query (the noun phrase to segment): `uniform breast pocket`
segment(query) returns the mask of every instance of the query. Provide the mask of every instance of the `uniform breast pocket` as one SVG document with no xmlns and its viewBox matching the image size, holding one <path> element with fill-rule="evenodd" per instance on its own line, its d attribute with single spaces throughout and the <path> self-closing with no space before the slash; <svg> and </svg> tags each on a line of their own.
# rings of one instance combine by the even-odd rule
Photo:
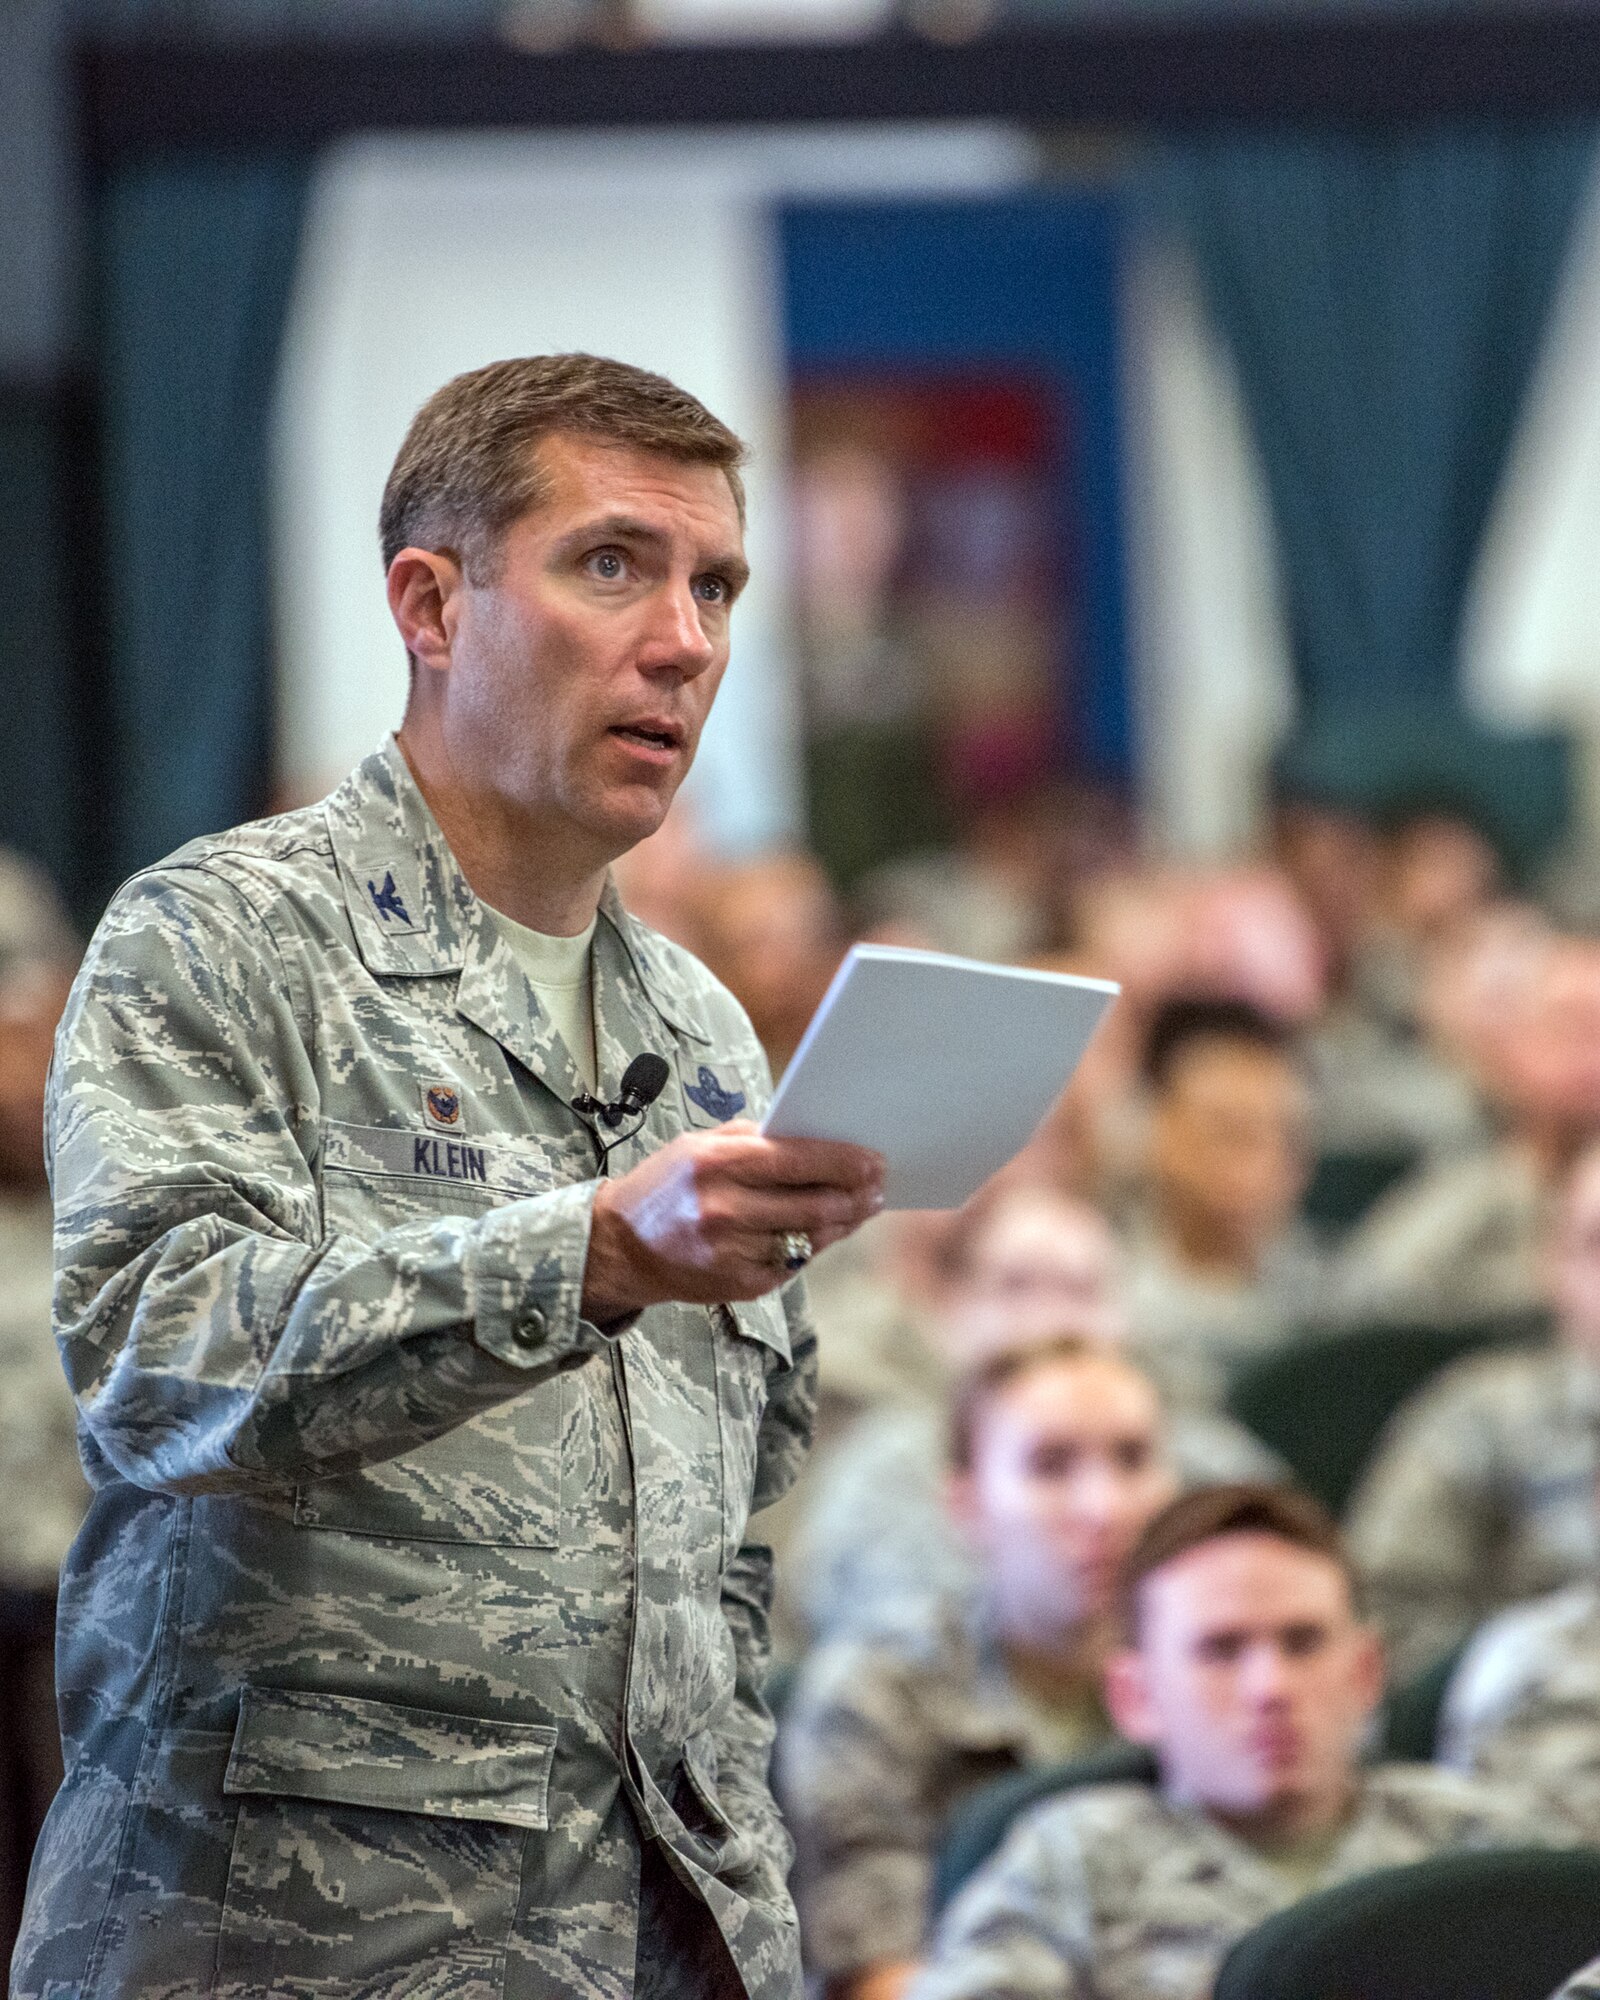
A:
<svg viewBox="0 0 1600 2000">
<path fill-rule="evenodd" d="M 565 1384 L 560 1376 L 535 1381 L 518 1396 L 451 1429 L 426 1444 L 357 1473 L 303 1485 L 296 1491 L 295 1520 L 302 1527 L 408 1540 L 549 1549 L 560 1544 Z M 335 1158 L 325 1160 L 322 1178 L 325 1230 L 370 1242 L 390 1229 L 473 1219 L 518 1196 L 504 1181 L 510 1169 L 496 1163 L 508 1148 L 482 1148 L 482 1180 L 449 1173 L 385 1174 Z M 401 1134 L 366 1135 L 364 1148 L 434 1147 L 425 1157 L 443 1168 L 478 1170 L 480 1161 L 459 1157 L 467 1149 Z M 521 1166 L 526 1179 L 537 1182 L 537 1161 Z"/>
<path fill-rule="evenodd" d="M 732 1559 L 746 1534 L 754 1490 L 760 1430 L 768 1396 L 770 1368 L 789 1365 L 790 1351 L 787 1319 L 779 1293 L 771 1293 L 760 1299 L 715 1309 L 717 1394 L 723 1470 L 724 1566 Z"/>
</svg>

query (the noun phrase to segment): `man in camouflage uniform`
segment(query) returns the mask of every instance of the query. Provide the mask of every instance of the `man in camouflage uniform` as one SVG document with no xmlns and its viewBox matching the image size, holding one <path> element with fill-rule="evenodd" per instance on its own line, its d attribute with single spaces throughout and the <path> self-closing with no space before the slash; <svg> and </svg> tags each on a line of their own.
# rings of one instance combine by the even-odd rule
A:
<svg viewBox="0 0 1600 2000">
<path fill-rule="evenodd" d="M 879 1206 L 879 1162 L 853 1148 L 765 1140 L 734 1115 L 760 1111 L 766 1065 L 740 1008 L 694 960 L 629 919 L 608 886 L 606 863 L 657 825 L 688 766 L 728 654 L 728 614 L 744 573 L 737 440 L 660 377 L 580 356 L 498 364 L 446 386 L 418 415 L 389 480 L 382 519 L 391 604 L 413 665 L 405 728 L 320 806 L 199 842 L 124 886 L 94 938 L 61 1033 L 47 1123 L 57 1209 L 57 1325 L 95 1498 L 64 1575 L 59 1685 L 68 1770 L 37 1855 L 14 1995 L 479 2000 L 799 1993 L 787 1843 L 765 1782 L 771 1727 L 761 1696 L 770 1567 L 746 1520 L 793 1477 L 811 1425 L 814 1344 L 790 1265 Z M 525 969 L 592 926 L 589 1021 Z M 668 1081 L 645 1115 L 608 1130 L 596 1113 L 634 1056 L 658 1053 Z"/>
<path fill-rule="evenodd" d="M 1600 1589 L 1590 1582 L 1510 1610 L 1489 1623 L 1474 1640 L 1451 1680 L 1441 1721 L 1439 1760 L 1465 1772 L 1513 1782 L 1538 1791 L 1554 1812 L 1569 1820 L 1586 1843 L 1600 1844 Z"/>
<path fill-rule="evenodd" d="M 1353 1502 L 1349 1522 L 1352 1548 L 1399 1675 L 1423 1670 L 1489 1616 L 1507 1606 L 1600 1573 L 1600 1524 L 1593 1498 L 1600 1467 L 1600 1146 L 1579 1154 L 1546 1234 L 1546 1283 L 1559 1323 L 1555 1345 L 1480 1355 L 1457 1363 L 1426 1385 L 1395 1418 Z"/>
<path fill-rule="evenodd" d="M 1431 1767 L 1355 1768 L 1356 1750 L 1381 1688 L 1377 1644 L 1355 1617 L 1350 1571 L 1331 1523 L 1314 1503 L 1284 1488 L 1236 1486 L 1185 1496 L 1154 1521 L 1127 1567 L 1132 1645 L 1111 1660 L 1106 1689 L 1122 1732 L 1156 1748 L 1162 1784 L 1084 1787 L 1032 1810 L 951 1906 L 910 2000 L 1204 2000 L 1231 1945 L 1265 1918 L 1315 1889 L 1456 1847 L 1538 1839 L 1533 1809 L 1514 1796 Z"/>
</svg>

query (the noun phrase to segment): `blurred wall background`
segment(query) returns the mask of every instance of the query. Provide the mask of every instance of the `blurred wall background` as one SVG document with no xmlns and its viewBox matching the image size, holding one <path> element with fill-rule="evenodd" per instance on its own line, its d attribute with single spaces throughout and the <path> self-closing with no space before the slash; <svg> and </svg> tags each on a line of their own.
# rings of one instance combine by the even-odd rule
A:
<svg viewBox="0 0 1600 2000">
<path fill-rule="evenodd" d="M 243 67 L 262 46 L 560 48 L 587 34 L 601 51 L 630 35 L 899 32 L 976 39 L 1074 7 L 680 6 L 433 6 L 422 0 L 3 1 L 0 167 L 13 198 L 0 206 L 0 518 L 22 582 L 0 649 L 12 709 L 0 767 L 0 833 L 45 861 L 88 915 L 120 875 L 199 830 L 319 788 L 396 714 L 400 689 L 369 548 L 378 482 L 411 407 L 443 375 L 506 348 L 590 343 L 680 372 L 756 441 L 760 591 L 743 616 L 739 670 L 707 748 L 698 808 L 714 842 L 742 852 L 801 830 L 870 768 L 831 756 L 795 497 L 831 520 L 846 501 L 793 447 L 827 431 L 828 370 L 868 400 L 906 538 L 880 607 L 903 667 L 935 683 L 930 770 L 1021 769 L 999 729 L 973 764 L 977 707 L 1037 719 L 1060 772 L 1130 796 L 1152 848 L 1217 855 L 1250 848 L 1274 783 L 1370 806 L 1425 792 L 1468 802 L 1525 868 L 1593 821 L 1592 535 L 1600 509 L 1600 424 L 1587 391 L 1600 333 L 1589 123 L 1545 118 L 1111 132 L 1030 121 L 654 136 L 354 136 L 328 147 L 295 135 L 174 148 L 151 109 L 146 139 L 98 145 L 73 78 L 114 74 L 118 48 L 221 46 Z M 998 649 L 989 613 L 953 668 L 911 644 L 941 507 L 971 523 L 1042 520 L 1041 630 Z M 1049 361 L 1095 284 L 1016 252 L 965 278 L 953 234 L 929 235 L 929 203 L 1042 202 L 1066 232 L 1105 231 L 1116 319 L 1092 395 L 1087 360 Z M 840 213 L 865 201 L 911 301 L 967 291 L 968 329 L 889 340 L 862 320 L 859 353 L 823 359 L 813 337 L 829 309 L 814 275 L 848 246 Z M 979 378 L 1042 412 L 1032 501 L 968 439 Z M 922 399 L 916 452 L 885 383 L 899 369 Z M 851 282 L 881 319 L 899 310 L 861 281 Z"/>
</svg>

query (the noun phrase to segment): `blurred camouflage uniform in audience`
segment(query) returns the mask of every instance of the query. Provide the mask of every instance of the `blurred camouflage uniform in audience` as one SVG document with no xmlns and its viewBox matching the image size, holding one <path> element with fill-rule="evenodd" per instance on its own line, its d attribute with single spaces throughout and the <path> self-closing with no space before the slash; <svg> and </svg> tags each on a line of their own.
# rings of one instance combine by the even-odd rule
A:
<svg viewBox="0 0 1600 2000">
<path fill-rule="evenodd" d="M 1315 1106 L 1314 1136 L 1319 1154 L 1388 1149 L 1440 1156 L 1484 1143 L 1488 1127 L 1481 1100 L 1468 1077 L 1435 1054 L 1413 1029 L 1387 1018 L 1358 991 L 1333 1001 L 1302 1037 L 1302 1049 L 1313 1086 Z"/>
<path fill-rule="evenodd" d="M 1351 1548 L 1400 1676 L 1425 1668 L 1493 1612 L 1600 1571 L 1600 1528 L 1593 1499 L 1600 1466 L 1600 1371 L 1578 1354 L 1556 1348 L 1477 1356 L 1454 1365 L 1422 1389 L 1394 1420 L 1354 1501 L 1348 1525 Z"/>
<path fill-rule="evenodd" d="M 1417 1171 L 1384 1195 L 1342 1245 L 1331 1303 L 1342 1318 L 1414 1319 L 1441 1322 L 1523 1311 L 1538 1301 L 1541 1291 L 1539 1255 L 1549 1218 L 1551 1199 L 1527 1152 L 1512 1141 L 1441 1158 Z"/>
<path fill-rule="evenodd" d="M 1174 1410 L 1222 1411 L 1233 1374 L 1244 1364 L 1293 1344 L 1319 1315 L 1326 1292 L 1326 1263 L 1303 1228 L 1295 1227 L 1264 1252 L 1259 1276 L 1250 1284 L 1215 1278 L 1182 1268 L 1153 1232 L 1134 1223 L 1127 1246 L 1127 1307 L 1130 1325 L 1129 1352 L 1157 1383 Z"/>
<path fill-rule="evenodd" d="M 981 1590 L 980 1570 L 949 1519 L 940 1491 L 947 1458 L 946 1408 L 940 1404 L 885 1409 L 864 1416 L 819 1466 L 809 1488 L 809 1502 L 789 1545 L 787 1593 L 807 1632 L 818 1642 L 844 1635 L 924 1631 L 942 1604 L 970 1602 Z M 1240 1425 L 1204 1411 L 1170 1413 L 1167 1424 L 1170 1458 L 1185 1487 L 1247 1479 L 1288 1478 L 1284 1463 Z"/>
<path fill-rule="evenodd" d="M 794 1485 L 759 1517 L 758 1532 L 777 1558 L 772 1633 L 775 1658 L 788 1663 L 803 1654 L 818 1632 L 808 1524 L 817 1508 L 825 1508 L 834 1489 L 835 1465 L 845 1462 L 858 1429 L 881 1412 L 892 1417 L 939 1394 L 946 1370 L 915 1306 L 888 1270 L 884 1236 L 901 1218 L 886 1215 L 821 1253 L 807 1269 L 807 1294 L 818 1342 L 818 1398 L 813 1449 Z"/>
<path fill-rule="evenodd" d="M 780 1734 L 778 1788 L 798 1846 L 795 1879 L 808 1963 L 827 1978 L 847 1976 L 879 1961 L 910 1960 L 921 1946 L 936 1843 L 951 1807 L 993 1777 L 1082 1755 L 1111 1741 L 1112 1726 L 1095 1690 L 1075 1709 L 1058 1712 L 1028 1698 L 1013 1680 L 976 1607 L 969 1604 L 929 1618 L 919 1640 L 844 1639 L 823 1647 L 809 1659 Z"/>
<path fill-rule="evenodd" d="M 1582 1968 L 1553 1996 L 1551 2000 L 1600 2000 L 1600 1956 Z"/>
<path fill-rule="evenodd" d="M 1535 1789 L 1591 1843 L 1600 1844 L 1600 1588 L 1589 1582 L 1502 1614 L 1478 1634 L 1452 1679 L 1442 1719 L 1438 1758 L 1458 1770 Z"/>
<path fill-rule="evenodd" d="M 1455 1848 L 1527 1843 L 1543 1838 L 1532 1811 L 1512 1795 L 1427 1767 L 1391 1766 L 1363 1774 L 1357 1808 L 1311 1881 L 1280 1867 L 1193 1807 L 1172 1803 L 1153 1785 L 1091 1787 L 1039 1806 L 1022 1819 L 996 1858 L 975 1875 L 943 1918 L 927 1969 L 913 1982 L 908 2000 L 1183 2000 L 1209 1992 L 1221 1961 L 1238 1938 L 1309 1891 Z"/>
<path fill-rule="evenodd" d="M 0 1547 L 0 1946 L 9 1960 L 33 1841 L 62 1773 L 54 1678 L 54 1619 L 58 1573 L 89 1499 L 77 1452 L 75 1412 L 51 1332 L 51 1206 L 43 1168 L 42 1106 L 51 1035 L 79 949 L 49 881 L 21 857 L 0 852 L 0 1498 L 4 1504 L 5 1531 Z"/>
</svg>

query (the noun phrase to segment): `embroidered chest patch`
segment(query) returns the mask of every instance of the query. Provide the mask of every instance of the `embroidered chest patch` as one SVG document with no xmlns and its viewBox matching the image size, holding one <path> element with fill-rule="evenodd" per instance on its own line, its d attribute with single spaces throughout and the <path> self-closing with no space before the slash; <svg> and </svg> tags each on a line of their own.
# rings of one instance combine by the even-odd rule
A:
<svg viewBox="0 0 1600 2000">
<path fill-rule="evenodd" d="M 747 1099 L 743 1091 L 728 1091 L 708 1065 L 698 1065 L 696 1083 L 684 1085 L 686 1095 L 690 1101 L 709 1116 L 721 1122 L 732 1119 L 745 1109 Z"/>
<path fill-rule="evenodd" d="M 461 1094 L 453 1085 L 442 1082 L 421 1085 L 422 1110 L 425 1121 L 434 1129 L 447 1132 L 458 1132 L 462 1129 L 463 1113 Z"/>
</svg>

